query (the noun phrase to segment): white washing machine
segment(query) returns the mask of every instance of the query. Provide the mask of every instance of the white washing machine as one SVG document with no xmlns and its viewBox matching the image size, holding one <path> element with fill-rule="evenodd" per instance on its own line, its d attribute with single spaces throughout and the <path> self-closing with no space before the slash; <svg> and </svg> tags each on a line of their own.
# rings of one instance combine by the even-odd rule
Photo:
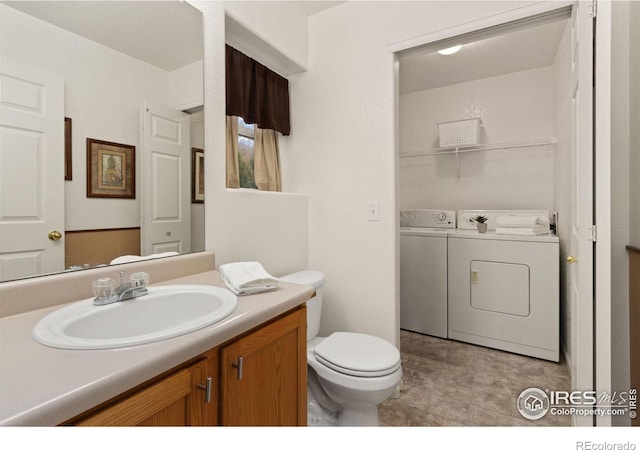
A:
<svg viewBox="0 0 640 450">
<path fill-rule="evenodd" d="M 530 236 L 501 235 L 495 233 L 495 220 L 498 216 L 507 214 L 542 215 L 548 217 L 548 211 L 465 211 L 458 211 L 458 228 L 448 236 L 448 337 L 453 339 L 554 361 L 559 361 L 559 238 L 553 234 Z M 489 230 L 484 234 L 479 233 L 470 218 L 481 213 L 489 217 Z"/>
<path fill-rule="evenodd" d="M 455 228 L 455 211 L 422 209 L 400 211 L 400 328 L 447 339 L 447 234 Z"/>
</svg>

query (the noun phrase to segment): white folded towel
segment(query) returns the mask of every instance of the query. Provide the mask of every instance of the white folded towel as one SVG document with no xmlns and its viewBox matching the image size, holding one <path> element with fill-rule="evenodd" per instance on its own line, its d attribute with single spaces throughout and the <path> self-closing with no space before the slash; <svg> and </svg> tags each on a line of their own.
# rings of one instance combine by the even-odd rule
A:
<svg viewBox="0 0 640 450">
<path fill-rule="evenodd" d="M 517 215 L 513 215 L 499 216 L 496 219 L 496 228 L 533 228 L 537 226 L 549 226 L 549 220 L 545 218 L 539 216 L 533 215 Z"/>
<path fill-rule="evenodd" d="M 521 227 L 520 228 L 512 227 L 513 228 L 505 227 L 500 227 L 496 228 L 496 234 L 505 235 L 529 236 L 544 235 L 549 234 L 550 230 L 549 225 L 540 225 L 533 227 L 529 228 L 525 228 Z"/>
<path fill-rule="evenodd" d="M 237 295 L 247 295 L 257 293 L 273 291 L 277 289 L 278 279 L 270 275 L 259 262 L 239 262 L 235 263 L 222 264 L 219 269 L 222 280 L 229 289 Z"/>
</svg>

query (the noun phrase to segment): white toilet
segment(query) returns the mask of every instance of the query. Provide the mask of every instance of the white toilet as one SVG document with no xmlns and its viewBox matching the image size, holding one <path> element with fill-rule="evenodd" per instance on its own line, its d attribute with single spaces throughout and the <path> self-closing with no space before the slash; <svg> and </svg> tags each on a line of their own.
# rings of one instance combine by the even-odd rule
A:
<svg viewBox="0 0 640 450">
<path fill-rule="evenodd" d="M 394 393 L 402 377 L 401 359 L 399 350 L 390 343 L 378 337 L 359 333 L 337 332 L 327 337 L 318 337 L 323 299 L 324 273 L 317 271 L 307 270 L 280 277 L 282 281 L 313 286 L 316 290 L 316 295 L 307 302 L 308 426 L 378 426 L 378 405 Z"/>
</svg>

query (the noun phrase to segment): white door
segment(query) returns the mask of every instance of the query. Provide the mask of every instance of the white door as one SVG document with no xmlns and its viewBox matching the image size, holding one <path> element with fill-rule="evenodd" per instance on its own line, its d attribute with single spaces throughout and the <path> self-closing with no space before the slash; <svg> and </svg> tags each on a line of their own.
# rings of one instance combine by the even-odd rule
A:
<svg viewBox="0 0 640 450">
<path fill-rule="evenodd" d="M 573 130 L 572 155 L 572 220 L 571 255 L 567 259 L 570 264 L 571 297 L 573 329 L 572 334 L 572 377 L 574 390 L 594 390 L 594 361 L 593 357 L 594 343 L 593 319 L 594 303 L 593 267 L 594 259 L 594 223 L 593 204 L 594 200 L 593 159 L 593 23 L 591 3 L 576 2 L 572 17 L 572 37 L 573 57 L 572 84 L 572 126 Z M 577 416 L 576 425 L 593 425 L 593 417 L 584 416 Z"/>
<path fill-rule="evenodd" d="M 147 255 L 168 252 L 189 253 L 191 248 L 190 183 L 190 122 L 189 115 L 177 110 L 143 101 L 141 107 L 141 121 L 142 125 L 141 142 L 142 154 L 141 158 L 142 208 L 141 247 L 142 255 Z"/>
<path fill-rule="evenodd" d="M 58 272 L 64 269 L 64 148 L 64 82 L 60 75 L 5 58 L 0 56 L 0 281 L 52 272 Z"/>
</svg>

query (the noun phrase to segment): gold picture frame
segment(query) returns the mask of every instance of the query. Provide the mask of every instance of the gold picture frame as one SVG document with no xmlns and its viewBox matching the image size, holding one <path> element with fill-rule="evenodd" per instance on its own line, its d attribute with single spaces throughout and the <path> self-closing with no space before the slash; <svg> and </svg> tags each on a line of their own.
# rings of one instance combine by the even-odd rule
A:
<svg viewBox="0 0 640 450">
<path fill-rule="evenodd" d="M 135 146 L 127 145 L 87 138 L 87 197 L 116 198 L 135 199 Z"/>
<path fill-rule="evenodd" d="M 204 149 L 192 148 L 192 198 L 192 203 L 204 203 Z"/>
</svg>

